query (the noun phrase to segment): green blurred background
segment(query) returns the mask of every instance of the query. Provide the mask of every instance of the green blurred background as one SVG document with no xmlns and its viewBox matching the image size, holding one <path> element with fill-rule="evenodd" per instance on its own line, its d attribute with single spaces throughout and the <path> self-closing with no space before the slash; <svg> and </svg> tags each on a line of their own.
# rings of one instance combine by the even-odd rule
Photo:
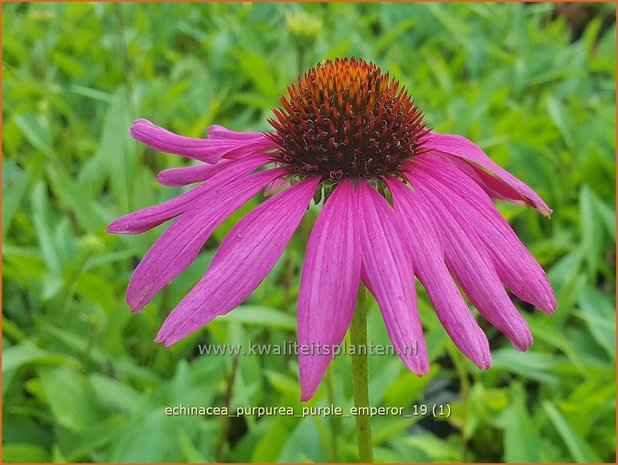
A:
<svg viewBox="0 0 618 465">
<path fill-rule="evenodd" d="M 405 84 L 436 131 L 461 134 L 479 143 L 494 159 L 533 187 L 555 211 L 550 220 L 520 206 L 498 206 L 550 275 L 560 305 L 554 317 L 547 317 L 516 300 L 532 329 L 536 344 L 527 353 L 517 353 L 497 331 L 486 326 L 493 350 L 493 367 L 482 373 L 458 353 L 439 324 L 421 288 L 420 305 L 432 362 L 430 375 L 419 380 L 394 356 L 370 359 L 370 393 L 372 405 L 399 406 L 450 404 L 451 418 L 386 416 L 372 419 L 376 461 L 615 462 L 615 5 L 489 4 L 98 4 L 3 4 L 3 230 L 3 461 L 353 461 L 357 459 L 353 418 L 165 416 L 164 406 L 300 406 L 295 356 L 199 356 L 197 344 L 295 341 L 295 300 L 307 233 L 315 216 L 314 208 L 271 275 L 242 307 L 168 350 L 152 341 L 165 316 L 201 276 L 219 242 L 247 207 L 218 229 L 197 261 L 138 315 L 130 314 L 123 295 L 133 269 L 163 228 L 139 236 L 117 237 L 103 232 L 110 219 L 175 196 L 181 190 L 156 185 L 156 171 L 185 163 L 182 158 L 156 153 L 131 140 L 127 132 L 133 118 L 146 117 L 179 133 L 200 137 L 213 122 L 241 131 L 267 130 L 271 109 L 299 71 L 327 57 L 354 56 L 374 61 Z M 351 406 L 350 363 L 346 357 L 337 357 L 311 405 Z M 370 341 L 389 343 L 374 303 L 370 310 Z"/>
</svg>

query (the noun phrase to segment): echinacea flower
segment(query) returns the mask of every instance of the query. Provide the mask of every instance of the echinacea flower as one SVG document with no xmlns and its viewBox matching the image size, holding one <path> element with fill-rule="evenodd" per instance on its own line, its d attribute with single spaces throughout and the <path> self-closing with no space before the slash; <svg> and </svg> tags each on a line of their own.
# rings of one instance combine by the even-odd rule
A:
<svg viewBox="0 0 618 465">
<path fill-rule="evenodd" d="M 169 314 L 155 340 L 170 346 L 241 304 L 274 267 L 319 189 L 326 197 L 308 241 L 298 296 L 298 345 L 303 346 L 332 346 L 340 344 L 351 322 L 361 281 L 378 302 L 393 347 L 410 370 L 422 376 L 428 372 L 428 359 L 416 302 L 415 275 L 425 288 L 438 317 L 456 346 L 481 369 L 489 368 L 491 359 L 488 341 L 460 291 L 460 287 L 483 318 L 507 336 L 517 349 L 524 351 L 533 343 L 530 331 L 506 291 L 550 314 L 557 304 L 545 273 L 492 203 L 492 198 L 528 205 L 547 215 L 552 212 L 531 188 L 491 161 L 479 147 L 461 136 L 437 134 L 426 127 L 421 114 L 402 85 L 374 65 L 359 59 L 339 59 L 318 64 L 288 88 L 289 96 L 280 98 L 282 108 L 274 110 L 273 133 L 242 133 L 211 125 L 206 139 L 179 136 L 144 120 L 137 120 L 129 130 L 133 137 L 154 149 L 198 160 L 204 164 L 161 171 L 157 180 L 167 186 L 199 185 L 175 198 L 117 219 L 107 229 L 115 233 L 140 233 L 176 217 L 137 266 L 127 289 L 127 301 L 133 311 L 141 311 L 159 290 L 182 272 L 198 255 L 206 240 L 226 218 L 263 190 L 279 191 L 243 217 L 229 232 L 200 281 Z M 302 400 L 312 398 L 330 362 L 331 355 L 300 352 L 299 361 Z"/>
</svg>

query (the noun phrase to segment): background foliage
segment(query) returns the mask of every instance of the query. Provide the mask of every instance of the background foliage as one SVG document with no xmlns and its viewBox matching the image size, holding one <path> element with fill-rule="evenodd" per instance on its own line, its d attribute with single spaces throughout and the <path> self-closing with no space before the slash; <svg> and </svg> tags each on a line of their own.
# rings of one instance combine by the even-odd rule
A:
<svg viewBox="0 0 618 465">
<path fill-rule="evenodd" d="M 518 354 L 498 332 L 487 327 L 493 350 L 493 368 L 482 373 L 456 353 L 422 294 L 420 304 L 432 361 L 431 374 L 419 380 L 393 356 L 370 359 L 371 401 L 376 405 L 451 404 L 451 419 L 378 417 L 373 420 L 377 461 L 615 461 L 615 32 L 613 4 L 592 6 L 575 37 L 566 19 L 548 4 L 11 4 L 3 6 L 3 232 L 3 461 L 355 461 L 354 419 L 327 417 L 166 417 L 162 408 L 176 405 L 300 406 L 295 357 L 199 356 L 196 344 L 295 341 L 295 296 L 310 217 L 276 268 L 244 306 L 168 350 L 152 342 L 163 317 L 198 280 L 218 243 L 245 208 L 218 230 L 198 261 L 138 315 L 130 314 L 123 295 L 132 270 L 162 229 L 135 237 L 116 237 L 103 232 L 110 219 L 176 195 L 180 191 L 155 184 L 155 173 L 162 168 L 182 165 L 183 159 L 153 152 L 130 140 L 126 131 L 135 117 L 145 117 L 186 135 L 199 136 L 214 122 L 239 130 L 267 130 L 270 110 L 299 71 L 327 57 L 357 56 L 372 60 L 404 82 L 437 131 L 462 134 L 478 142 L 497 161 L 536 189 L 555 210 L 550 220 L 524 208 L 500 204 L 500 209 L 548 272 L 560 302 L 555 316 L 547 317 L 518 302 L 536 337 L 532 350 Z M 311 404 L 351 406 L 350 361 L 339 356 Z M 388 342 L 376 307 L 370 310 L 371 341 Z"/>
</svg>

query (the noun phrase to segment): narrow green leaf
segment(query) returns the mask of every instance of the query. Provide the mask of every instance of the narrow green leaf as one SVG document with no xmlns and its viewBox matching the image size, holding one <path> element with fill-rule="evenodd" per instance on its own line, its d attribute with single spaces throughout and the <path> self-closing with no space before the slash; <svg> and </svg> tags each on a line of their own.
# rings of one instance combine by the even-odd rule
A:
<svg viewBox="0 0 618 465">
<path fill-rule="evenodd" d="M 607 297 L 590 287 L 586 287 L 582 292 L 579 298 L 579 305 L 582 311 L 582 315 L 596 342 L 602 347 L 612 359 L 615 359 L 616 351 L 616 319 L 615 306 L 611 303 Z"/>
<path fill-rule="evenodd" d="M 31 143 L 33 147 L 39 150 L 50 157 L 55 157 L 54 152 L 51 146 L 51 142 L 49 139 L 49 134 L 33 114 L 29 113 L 19 115 L 15 115 L 13 118 L 18 127 L 22 130 L 27 140 Z"/>
<path fill-rule="evenodd" d="M 574 142 L 573 137 L 573 128 L 568 116 L 568 112 L 564 108 L 563 104 L 559 100 L 554 97 L 549 97 L 547 101 L 547 110 L 557 128 L 558 128 L 568 148 L 572 148 Z"/>
<path fill-rule="evenodd" d="M 32 364 L 49 365 L 58 365 L 62 364 L 74 366 L 78 366 L 78 362 L 71 357 L 64 354 L 52 352 L 42 349 L 37 346 L 30 340 L 26 340 L 18 344 L 4 349 L 2 360 L 2 373 L 4 375 L 12 370 L 15 370 L 23 366 Z"/>
<path fill-rule="evenodd" d="M 504 433 L 504 449 L 505 453 L 504 457 L 506 462 L 534 463 L 539 461 L 538 448 L 539 448 L 538 437 L 531 419 L 527 411 L 523 390 L 518 383 L 511 388 L 512 399 L 511 404 L 506 413 L 506 419 Z"/>
<path fill-rule="evenodd" d="M 556 430 L 564 442 L 572 457 L 575 461 L 585 463 L 599 463 L 603 461 L 601 459 L 588 443 L 576 433 L 553 403 L 549 401 L 543 401 L 543 408 L 551 421 Z"/>
<path fill-rule="evenodd" d="M 57 275 L 61 275 L 62 271 L 61 260 L 53 239 L 50 225 L 48 224 L 50 207 L 45 184 L 40 180 L 34 188 L 31 197 L 33 221 L 37 235 L 40 249 L 48 269 Z"/>
<path fill-rule="evenodd" d="M 218 320 L 222 321 L 233 322 L 281 329 L 292 330 L 296 329 L 296 320 L 294 316 L 285 313 L 279 310 L 263 307 L 251 305 L 243 305 Z"/>
<path fill-rule="evenodd" d="M 7 160 L 3 162 L 2 171 L 2 237 L 5 238 L 10 227 L 14 216 L 20 207 L 28 186 L 28 177 L 27 173 L 11 160 Z"/>
</svg>

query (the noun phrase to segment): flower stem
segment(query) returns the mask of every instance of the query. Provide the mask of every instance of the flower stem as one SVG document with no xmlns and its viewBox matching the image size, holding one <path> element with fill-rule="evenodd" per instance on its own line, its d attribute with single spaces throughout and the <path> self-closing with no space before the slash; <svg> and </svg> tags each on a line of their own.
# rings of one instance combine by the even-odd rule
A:
<svg viewBox="0 0 618 465">
<path fill-rule="evenodd" d="M 365 286 L 361 283 L 360 285 L 356 308 L 350 328 L 350 344 L 354 346 L 352 358 L 352 381 L 354 404 L 357 409 L 364 407 L 369 407 L 368 376 L 367 339 L 367 312 L 366 291 Z M 359 461 L 363 463 L 368 463 L 373 462 L 372 437 L 371 432 L 370 418 L 368 414 L 357 414 L 355 417 L 359 456 Z"/>
</svg>

